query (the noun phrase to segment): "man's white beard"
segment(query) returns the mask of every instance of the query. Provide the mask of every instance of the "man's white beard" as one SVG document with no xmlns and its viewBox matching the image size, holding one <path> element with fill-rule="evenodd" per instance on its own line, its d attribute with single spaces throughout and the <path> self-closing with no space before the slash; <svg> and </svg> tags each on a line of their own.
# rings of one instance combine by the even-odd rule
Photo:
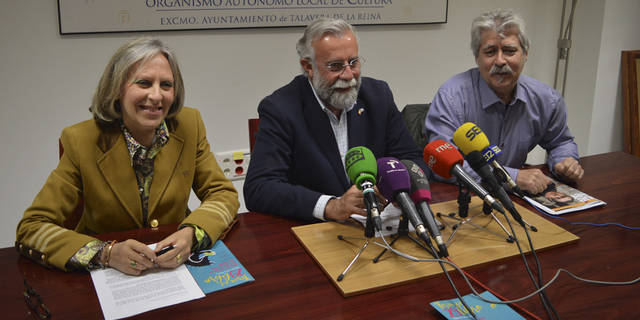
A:
<svg viewBox="0 0 640 320">
<path fill-rule="evenodd" d="M 318 97 L 327 105 L 339 110 L 343 110 L 353 105 L 356 101 L 361 84 L 360 77 L 355 78 L 355 77 L 348 81 L 339 78 L 333 85 L 329 85 L 316 70 L 315 75 L 312 80 L 312 83 Z M 350 88 L 348 91 L 343 93 L 336 90 L 338 88 Z"/>
</svg>

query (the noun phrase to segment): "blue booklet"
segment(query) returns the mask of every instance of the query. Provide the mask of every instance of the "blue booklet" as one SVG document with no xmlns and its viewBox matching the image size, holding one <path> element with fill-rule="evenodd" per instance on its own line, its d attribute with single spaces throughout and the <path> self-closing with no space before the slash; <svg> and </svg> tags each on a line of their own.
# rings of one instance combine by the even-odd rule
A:
<svg viewBox="0 0 640 320">
<path fill-rule="evenodd" d="M 503 319 L 514 320 L 525 319 L 517 313 L 509 306 L 505 304 L 494 304 L 488 303 L 474 296 L 474 294 L 470 294 L 463 297 L 463 298 L 476 315 L 478 319 Z M 452 320 L 473 319 L 469 314 L 462 304 L 459 299 L 455 298 L 456 299 L 434 301 L 430 303 L 432 307 L 442 314 L 445 318 Z M 479 295 L 488 300 L 499 301 L 499 299 L 489 292 L 485 291 Z"/>
<path fill-rule="evenodd" d="M 230 251 L 222 241 L 218 240 L 211 249 L 201 251 L 193 253 L 185 263 L 187 268 L 198 285 L 205 294 L 225 289 L 249 282 L 254 281 L 254 279 L 237 259 Z"/>
</svg>

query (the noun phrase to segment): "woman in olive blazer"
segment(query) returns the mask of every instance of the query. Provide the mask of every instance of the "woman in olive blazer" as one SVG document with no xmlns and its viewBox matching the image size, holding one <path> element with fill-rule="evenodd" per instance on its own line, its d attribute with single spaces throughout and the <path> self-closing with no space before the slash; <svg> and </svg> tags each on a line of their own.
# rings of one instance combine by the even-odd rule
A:
<svg viewBox="0 0 640 320">
<path fill-rule="evenodd" d="M 234 219 L 239 206 L 236 190 L 220 169 L 211 151 L 200 114 L 196 109 L 182 107 L 184 96 L 181 77 L 174 55 L 158 40 L 145 38 L 133 41 L 120 48 L 109 64 L 97 89 L 91 109 L 95 118 L 64 129 L 60 138 L 64 151 L 57 168 L 53 171 L 18 225 L 16 245 L 22 253 L 42 264 L 66 270 L 76 268 L 86 249 L 96 248 L 89 266 L 110 266 L 128 274 L 138 274 L 143 270 L 158 266 L 171 268 L 182 264 L 192 249 L 206 238 L 211 245 Z M 102 233 L 176 223 L 180 225 L 179 230 L 160 242 L 155 251 L 134 240 L 116 243 L 99 241 L 91 235 Z M 159 149 L 152 159 L 152 181 L 145 194 L 145 201 L 141 195 L 144 187 L 139 180 L 133 166 L 134 158 L 127 137 L 131 137 L 144 146 L 153 146 L 158 140 L 159 128 L 166 128 L 168 139 Z M 74 231 L 61 226 L 82 197 L 84 201 L 83 215 Z M 187 206 L 191 188 L 201 201 L 200 207 L 190 212 Z M 155 253 L 169 244 L 176 248 L 158 258 Z M 138 60 L 125 57 L 137 51 L 149 52 Z M 110 91 L 116 91 L 111 102 L 103 103 Z M 122 60 L 129 60 L 129 65 L 117 66 Z M 125 79 L 118 82 L 118 73 Z"/>
</svg>

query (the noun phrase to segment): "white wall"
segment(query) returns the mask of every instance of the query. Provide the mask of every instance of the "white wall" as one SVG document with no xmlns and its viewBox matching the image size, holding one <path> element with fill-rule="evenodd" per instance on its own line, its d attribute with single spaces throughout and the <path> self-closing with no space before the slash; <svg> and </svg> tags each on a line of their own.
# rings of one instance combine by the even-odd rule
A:
<svg viewBox="0 0 640 320">
<path fill-rule="evenodd" d="M 585 154 L 597 154 L 613 150 L 623 150 L 623 106 L 621 72 L 621 50 L 640 50 L 640 37 L 637 32 L 640 28 L 640 19 L 636 19 L 640 13 L 640 1 L 634 0 L 607 0 L 605 4 L 600 47 L 600 54 L 597 65 L 597 72 L 593 103 L 593 115 L 591 123 L 588 144 Z"/>
<path fill-rule="evenodd" d="M 576 9 L 572 45 L 570 54 L 565 95 L 569 117 L 568 121 L 571 133 L 575 136 L 575 140 L 579 147 L 581 154 L 586 154 L 589 137 L 593 111 L 593 97 L 595 88 L 597 69 L 597 63 L 600 52 L 601 33 L 603 22 L 604 0 L 583 0 L 578 2 Z"/>
<path fill-rule="evenodd" d="M 0 147 L 3 152 L 0 168 L 0 200 L 4 208 L 0 223 L 0 247 L 12 246 L 15 239 L 15 226 L 58 161 L 57 139 L 63 127 L 90 118 L 87 109 L 95 86 L 105 64 L 116 48 L 126 41 L 141 35 L 157 35 L 177 51 L 187 89 L 186 104 L 201 109 L 214 151 L 248 149 L 247 119 L 255 116 L 258 100 L 289 81 L 299 72 L 294 46 L 303 29 L 297 28 L 187 31 L 59 36 L 56 1 L 4 1 L 0 17 L 0 131 L 3 137 Z M 517 9 L 527 22 L 532 45 L 525 73 L 552 85 L 561 6 L 558 0 L 480 0 L 476 1 L 450 0 L 447 24 L 400 26 L 359 26 L 361 54 L 367 59 L 364 75 L 383 79 L 389 82 L 400 110 L 406 104 L 430 101 L 440 84 L 453 75 L 476 65 L 469 47 L 469 28 L 471 20 L 483 11 L 500 7 Z M 590 142 L 589 131 L 611 132 L 619 121 L 611 117 L 611 108 L 599 107 L 613 105 L 612 90 L 600 89 L 605 83 L 595 82 L 596 71 L 572 78 L 572 70 L 568 79 L 596 90 L 595 98 L 589 97 L 579 103 L 589 106 L 585 117 L 580 116 L 583 111 L 570 108 L 570 125 L 586 135 L 578 141 L 581 152 L 607 152 L 611 143 Z M 596 25 L 583 41 L 593 42 L 590 37 L 594 37 L 600 56 L 590 57 L 584 63 L 603 74 L 612 69 L 597 64 L 605 58 L 618 61 L 619 54 L 602 47 L 622 30 L 625 38 L 631 38 L 638 25 L 633 16 L 639 6 L 631 0 L 623 2 L 606 1 L 605 11 L 587 12 L 605 22 L 602 32 L 603 43 L 599 46 L 601 29 Z M 573 61 L 579 61 L 578 40 L 574 40 Z M 592 113 L 602 120 L 605 116 L 611 119 L 592 125 Z M 616 16 L 625 13 L 622 21 Z M 629 12 L 627 7 L 634 7 L 635 11 Z"/>
</svg>

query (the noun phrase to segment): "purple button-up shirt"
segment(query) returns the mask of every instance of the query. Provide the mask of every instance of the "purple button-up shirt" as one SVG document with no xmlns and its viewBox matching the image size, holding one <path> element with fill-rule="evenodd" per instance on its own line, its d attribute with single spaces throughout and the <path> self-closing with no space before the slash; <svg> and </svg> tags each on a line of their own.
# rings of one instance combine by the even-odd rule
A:
<svg viewBox="0 0 640 320">
<path fill-rule="evenodd" d="M 496 160 L 504 166 L 515 182 L 520 167 L 526 162 L 527 154 L 538 144 L 547 151 L 547 163 L 553 171 L 553 165 L 567 157 L 579 158 L 577 147 L 567 126 L 566 105 L 559 93 L 547 85 L 525 75 L 520 75 L 513 100 L 507 106 L 502 102 L 481 76 L 477 67 L 463 73 L 457 74 L 442 85 L 433 100 L 425 121 L 426 135 L 430 141 L 439 139 L 453 143 L 452 136 L 456 129 L 465 122 L 474 122 L 486 134 L 491 144 L 499 146 L 502 151 Z M 465 169 L 477 179 L 479 178 L 465 162 Z"/>
</svg>

